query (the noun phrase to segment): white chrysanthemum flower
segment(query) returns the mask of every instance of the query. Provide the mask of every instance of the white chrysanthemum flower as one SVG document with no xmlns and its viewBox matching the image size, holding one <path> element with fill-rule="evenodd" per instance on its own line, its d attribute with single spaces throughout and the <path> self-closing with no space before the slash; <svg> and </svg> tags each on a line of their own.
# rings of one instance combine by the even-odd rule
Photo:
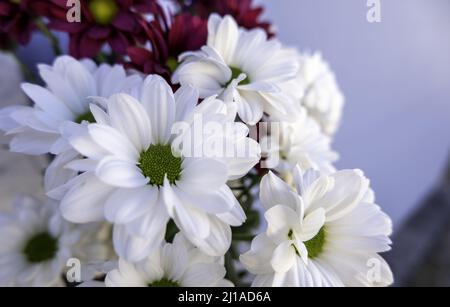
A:
<svg viewBox="0 0 450 307">
<path fill-rule="evenodd" d="M 99 228 L 96 224 L 76 226 L 65 221 L 61 216 L 56 203 L 52 202 L 43 203 L 33 198 L 22 197 L 14 204 L 13 211 L 0 213 L 0 286 L 64 286 L 63 276 L 69 258 L 75 257 L 81 260 L 91 261 L 95 260 L 104 261 L 106 256 L 107 246 L 101 240 L 96 241 Z"/>
<path fill-rule="evenodd" d="M 307 115 L 306 111 L 303 108 L 294 122 L 281 122 L 277 129 L 272 130 L 272 135 L 262 138 L 260 142 L 263 153 L 267 158 L 266 163 L 266 167 L 276 170 L 282 174 L 288 174 L 297 164 L 303 169 L 313 168 L 327 174 L 335 171 L 333 164 L 338 158 L 338 154 L 331 149 L 331 141 L 329 137 L 323 134 L 317 122 Z"/>
<path fill-rule="evenodd" d="M 260 159 L 260 148 L 257 142 L 247 137 L 249 130 L 244 124 L 234 122 L 228 117 L 224 103 L 214 97 L 207 99 L 197 106 L 198 92 L 190 87 L 182 87 L 174 95 L 169 85 L 159 76 L 149 76 L 136 94 L 137 99 L 125 94 L 118 94 L 111 97 L 106 104 L 106 113 L 93 104 L 92 111 L 96 123 L 86 127 L 67 125 L 64 130 L 71 145 L 86 159 L 73 161 L 67 167 L 83 173 L 61 188 L 66 191 L 61 203 L 62 214 L 68 220 L 77 223 L 85 223 L 106 219 L 115 225 L 115 246 L 117 253 L 129 261 L 140 261 L 146 253 L 135 253 L 134 248 L 143 249 L 141 244 L 158 246 L 163 239 L 167 223 L 171 217 L 190 241 L 208 254 L 216 256 L 223 255 L 229 247 L 231 240 L 230 226 L 240 226 L 246 216 L 226 182 L 243 177 Z M 215 151 L 210 155 L 204 151 L 211 143 L 231 149 L 231 156 Z M 210 124 L 219 129 L 210 134 L 204 129 Z M 200 150 L 199 155 L 193 155 L 191 149 Z M 131 237 L 139 241 L 131 243 L 126 239 Z M 178 135 L 180 127 L 180 123 L 185 129 Z"/>
<path fill-rule="evenodd" d="M 8 126 L 0 125 L 0 129 L 4 130 L 13 136 L 10 146 L 10 151 L 36 155 L 49 153 L 59 154 L 71 148 L 61 136 L 61 128 L 64 123 L 69 122 L 80 123 L 84 121 L 91 122 L 93 118 L 89 108 L 90 97 L 96 96 L 103 97 L 108 97 L 113 94 L 125 91 L 142 81 L 139 76 L 127 76 L 123 67 L 119 65 L 111 66 L 104 64 L 98 67 L 93 61 L 89 60 L 78 61 L 68 56 L 61 56 L 56 59 L 53 66 L 45 65 L 39 65 L 39 71 L 41 78 L 46 82 L 46 87 L 26 83 L 21 86 L 23 90 L 31 100 L 35 103 L 33 107 L 16 106 L 7 108 Z M 4 110 L 0 116 L 5 117 Z"/>
<path fill-rule="evenodd" d="M 241 261 L 250 272 L 257 275 L 252 286 L 388 286 L 394 281 L 388 264 L 377 254 L 390 250 L 390 235 L 392 230 L 391 219 L 374 204 L 373 194 L 369 188 L 369 182 L 359 170 L 349 170 L 339 171 L 331 175 L 322 175 L 315 171 L 310 170 L 303 175 L 298 167 L 294 172 L 296 191 L 270 172 L 263 179 L 261 185 L 261 200 L 266 210 L 265 217 L 268 223 L 267 232 L 259 235 L 253 240 L 250 251 L 240 257 Z"/>
<path fill-rule="evenodd" d="M 109 272 L 106 277 L 105 284 L 108 287 L 232 287 L 232 283 L 225 279 L 226 271 L 220 257 L 212 257 L 205 254 L 200 250 L 191 245 L 182 235 L 177 235 L 174 240 L 173 244 L 166 243 L 156 250 L 147 258 L 135 264 L 130 263 L 122 259 L 119 260 L 117 268 Z"/>
<path fill-rule="evenodd" d="M 302 93 L 301 103 L 308 111 L 309 115 L 316 119 L 325 134 L 332 135 L 336 132 L 339 127 L 342 115 L 344 104 L 344 97 L 338 85 L 334 74 L 331 70 L 328 63 L 324 61 L 321 54 L 317 52 L 313 54 L 303 54 L 299 56 L 300 67 L 297 78 L 291 85 L 295 87 L 292 90 Z M 301 88 L 300 92 L 297 88 Z"/>
<path fill-rule="evenodd" d="M 295 101 L 281 91 L 280 85 L 296 77 L 298 70 L 298 62 L 295 53 L 283 48 L 277 40 L 268 40 L 265 32 L 261 29 L 247 30 L 239 27 L 233 18 L 229 16 L 223 17 L 213 13 L 208 20 L 208 42 L 200 51 L 184 53 L 180 58 L 182 62 L 174 74 L 173 82 L 192 86 L 200 91 L 200 96 L 204 98 L 213 95 L 220 95 L 219 97 L 229 104 L 231 109 L 235 108 L 241 120 L 250 125 L 254 125 L 262 119 L 264 112 L 278 119 L 286 119 L 290 117 L 296 107 Z"/>
</svg>

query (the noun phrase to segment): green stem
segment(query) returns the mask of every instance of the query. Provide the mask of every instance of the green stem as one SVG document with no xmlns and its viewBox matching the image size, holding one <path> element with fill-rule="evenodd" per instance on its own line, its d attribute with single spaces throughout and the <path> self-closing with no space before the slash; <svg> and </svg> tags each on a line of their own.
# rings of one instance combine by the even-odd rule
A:
<svg viewBox="0 0 450 307">
<path fill-rule="evenodd" d="M 20 67 L 24 77 L 27 82 L 36 83 L 37 81 L 37 79 L 35 75 L 34 74 L 24 62 L 19 58 L 15 52 L 14 53 L 10 53 L 13 55 Z"/>
<path fill-rule="evenodd" d="M 56 57 L 62 54 L 62 51 L 59 44 L 59 40 L 56 37 L 49 29 L 45 23 L 42 19 L 37 19 L 35 22 L 36 26 L 49 41 Z"/>
<path fill-rule="evenodd" d="M 249 186 L 247 186 L 239 196 L 238 199 L 239 202 L 242 202 L 241 201 L 244 196 L 248 196 L 251 192 L 251 191 L 255 186 L 259 184 L 261 179 L 260 176 L 256 175 L 249 175 L 249 176 L 252 180 Z"/>
<path fill-rule="evenodd" d="M 233 233 L 232 240 L 234 241 L 247 242 L 251 242 L 254 238 L 255 236 L 251 234 L 245 234 L 237 233 Z"/>
</svg>

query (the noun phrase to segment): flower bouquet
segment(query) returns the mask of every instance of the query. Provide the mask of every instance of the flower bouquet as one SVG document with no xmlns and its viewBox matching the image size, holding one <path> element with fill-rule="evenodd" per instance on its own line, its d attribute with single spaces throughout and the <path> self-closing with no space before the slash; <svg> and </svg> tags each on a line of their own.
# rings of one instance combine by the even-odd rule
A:
<svg viewBox="0 0 450 307">
<path fill-rule="evenodd" d="M 334 165 L 339 156 L 332 148 L 333 137 L 339 127 L 344 101 L 334 75 L 320 53 L 300 52 L 279 42 L 271 24 L 262 20 L 263 9 L 253 5 L 252 0 L 201 0 L 181 1 L 132 0 L 32 1 L 0 0 L 0 46 L 8 52 L 1 57 L 17 57 L 16 46 L 26 46 L 36 31 L 47 37 L 55 56 L 52 64 L 39 64 L 36 69 L 20 65 L 26 79 L 21 85 L 24 104 L 9 106 L 0 110 L 0 129 L 8 135 L 10 152 L 41 156 L 48 162 L 44 171 L 43 195 L 19 196 L 11 209 L 0 214 L 0 286 L 132 286 L 156 287 L 307 286 L 388 286 L 394 281 L 389 266 L 378 254 L 390 250 L 391 220 L 376 204 L 369 181 L 360 170 L 337 170 Z"/>
</svg>

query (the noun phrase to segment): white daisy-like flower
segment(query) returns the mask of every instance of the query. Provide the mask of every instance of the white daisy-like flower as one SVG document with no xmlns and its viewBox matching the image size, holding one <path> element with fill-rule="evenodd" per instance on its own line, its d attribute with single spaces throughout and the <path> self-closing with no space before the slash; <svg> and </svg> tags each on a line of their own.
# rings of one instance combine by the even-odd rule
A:
<svg viewBox="0 0 450 307">
<path fill-rule="evenodd" d="M 32 197 L 21 197 L 15 203 L 12 211 L 0 213 L 0 286 L 64 286 L 63 275 L 66 269 L 67 260 L 73 257 L 86 261 L 105 260 L 107 247 L 100 241 L 96 241 L 99 228 L 95 225 L 76 226 L 65 221 L 60 215 L 57 204 L 53 202 L 42 202 Z"/>
<path fill-rule="evenodd" d="M 300 68 L 296 79 L 291 85 L 292 93 L 302 93 L 301 103 L 308 111 L 309 115 L 315 119 L 321 127 L 323 132 L 328 135 L 333 135 L 339 127 L 341 121 L 344 104 L 344 97 L 338 85 L 334 74 L 331 70 L 328 63 L 324 61 L 321 54 L 317 52 L 313 54 L 302 54 L 297 57 L 300 64 Z"/>
<path fill-rule="evenodd" d="M 148 257 L 140 262 L 134 264 L 121 259 L 119 260 L 117 268 L 109 272 L 106 277 L 105 284 L 108 287 L 233 287 L 232 283 L 225 279 L 226 271 L 220 257 L 212 257 L 205 254 L 200 250 L 192 245 L 181 235 L 177 235 L 172 244 L 168 243 L 163 244 Z"/>
<path fill-rule="evenodd" d="M 323 134 L 317 122 L 307 115 L 305 109 L 302 109 L 295 121 L 291 122 L 283 122 L 279 123 L 278 129 L 272 130 L 272 135 L 262 138 L 260 141 L 263 153 L 267 158 L 265 162 L 267 168 L 274 169 L 283 174 L 288 174 L 297 164 L 303 169 L 313 168 L 327 174 L 331 173 L 335 171 L 333 164 L 338 158 L 338 154 L 331 149 L 331 141 L 329 137 Z"/>
<path fill-rule="evenodd" d="M 180 58 L 181 64 L 175 72 L 173 78 L 173 82 L 192 86 L 198 89 L 202 98 L 214 95 L 220 95 L 219 97 L 229 104 L 230 109 L 235 108 L 242 121 L 250 125 L 254 125 L 260 121 L 265 113 L 279 119 L 287 119 L 294 113 L 296 102 L 289 96 L 282 92 L 280 86 L 284 83 L 295 78 L 299 67 L 295 53 L 282 47 L 277 40 L 268 40 L 266 33 L 262 29 L 247 30 L 239 27 L 234 19 L 229 16 L 221 17 L 216 14 L 212 14 L 209 19 L 208 26 L 208 42 L 200 51 L 184 53 Z"/>
<path fill-rule="evenodd" d="M 263 178 L 261 185 L 261 200 L 266 210 L 265 217 L 268 223 L 267 232 L 259 235 L 253 240 L 250 251 L 241 256 L 240 260 L 249 271 L 257 276 L 252 286 L 388 286 L 394 281 L 388 264 L 377 254 L 390 250 L 392 226 L 390 218 L 375 204 L 373 194 L 369 188 L 369 182 L 359 170 L 343 170 L 330 175 L 324 175 L 312 170 L 302 174 L 300 168 L 295 168 L 294 175 L 297 190 L 294 190 L 271 172 Z"/>
<path fill-rule="evenodd" d="M 260 160 L 260 148 L 257 142 L 247 137 L 250 130 L 243 123 L 236 123 L 229 118 L 224 103 L 212 97 L 205 100 L 197 106 L 198 92 L 190 87 L 182 87 L 174 94 L 168 84 L 158 76 L 148 76 L 134 97 L 126 94 L 118 94 L 111 97 L 106 104 L 106 113 L 94 104 L 91 109 L 96 123 L 86 127 L 67 125 L 64 130 L 70 143 L 85 159 L 72 161 L 67 167 L 82 173 L 63 187 L 66 192 L 61 202 L 61 210 L 64 218 L 76 223 L 86 223 L 106 219 L 115 225 L 115 249 L 120 256 L 134 262 L 144 259 L 145 253 L 134 253 L 134 246 L 142 250 L 142 244 L 128 242 L 130 236 L 148 245 L 158 246 L 163 239 L 167 223 L 171 217 L 190 241 L 209 255 L 220 256 L 226 252 L 231 242 L 230 226 L 240 226 L 245 219 L 245 215 L 226 181 L 241 178 Z M 202 150 L 212 143 L 224 145 L 231 150 L 232 156 L 215 151 L 211 155 Z M 220 129 L 211 134 L 205 130 L 209 123 Z M 200 149 L 200 155 L 192 155 L 191 148 Z M 185 129 L 179 135 L 180 122 Z M 197 138 L 196 132 L 204 137 Z"/>
<path fill-rule="evenodd" d="M 108 97 L 113 94 L 126 91 L 142 81 L 137 75 L 128 76 L 122 66 L 118 65 L 111 66 L 106 64 L 98 66 L 91 60 L 78 61 L 68 56 L 59 56 L 52 65 L 39 65 L 39 74 L 46 84 L 46 87 L 26 83 L 22 85 L 22 89 L 34 103 L 34 107 L 16 106 L 0 112 L 1 117 L 8 117 L 8 125 L 0 125 L 0 129 L 4 130 L 13 137 L 10 143 L 10 151 L 36 155 L 49 153 L 59 154 L 71 148 L 61 136 L 61 127 L 66 122 L 81 123 L 85 121 L 90 123 L 93 119 L 89 109 L 90 97 L 96 96 L 103 97 Z"/>
</svg>

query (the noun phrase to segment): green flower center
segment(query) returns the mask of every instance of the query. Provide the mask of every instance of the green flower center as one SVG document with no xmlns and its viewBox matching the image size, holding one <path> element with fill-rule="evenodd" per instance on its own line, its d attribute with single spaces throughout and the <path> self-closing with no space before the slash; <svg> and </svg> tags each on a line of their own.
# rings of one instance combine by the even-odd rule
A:
<svg viewBox="0 0 450 307">
<path fill-rule="evenodd" d="M 326 240 L 326 232 L 324 227 L 322 227 L 316 236 L 310 240 L 305 242 L 304 243 L 308 252 L 308 258 L 312 259 L 316 258 L 322 253 Z M 288 234 L 288 238 L 293 241 L 293 232 L 291 229 Z M 298 256 L 300 254 L 294 244 L 293 246 Z"/>
<path fill-rule="evenodd" d="M 170 145 L 150 145 L 147 151 L 141 153 L 138 165 L 145 177 L 150 178 L 150 185 L 161 187 L 164 183 L 164 179 L 167 175 L 168 180 L 171 184 L 175 184 L 180 178 L 182 169 L 182 158 L 174 156 Z"/>
<path fill-rule="evenodd" d="M 158 281 L 153 282 L 149 284 L 148 283 L 148 287 L 164 287 L 168 288 L 173 287 L 180 287 L 180 286 L 177 282 L 170 280 L 166 278 L 164 278 Z"/>
<path fill-rule="evenodd" d="M 230 67 L 231 71 L 232 71 L 232 75 L 230 80 L 229 80 L 225 86 L 226 87 L 227 87 L 231 84 L 233 80 L 237 79 L 243 72 L 241 69 L 234 67 Z M 251 82 L 248 76 L 247 76 L 245 80 L 242 81 L 238 84 L 243 85 L 247 85 Z"/>
<path fill-rule="evenodd" d="M 86 121 L 90 123 L 95 123 L 96 121 L 92 113 L 90 111 L 86 113 L 78 116 L 75 120 L 76 123 L 80 124 L 84 121 Z"/>
<path fill-rule="evenodd" d="M 102 25 L 106 25 L 110 24 L 119 12 L 119 8 L 114 0 L 93 0 L 89 2 L 89 9 L 94 19 L 98 24 Z"/>
<path fill-rule="evenodd" d="M 36 235 L 29 240 L 25 246 L 23 253 L 28 261 L 32 263 L 38 263 L 53 259 L 57 253 L 58 247 L 58 243 L 56 239 L 52 237 L 49 233 L 42 233 L 37 235 Z"/>
<path fill-rule="evenodd" d="M 172 73 L 176 70 L 178 66 L 178 62 L 176 58 L 172 57 L 169 57 L 166 63 L 167 66 Z"/>
</svg>

